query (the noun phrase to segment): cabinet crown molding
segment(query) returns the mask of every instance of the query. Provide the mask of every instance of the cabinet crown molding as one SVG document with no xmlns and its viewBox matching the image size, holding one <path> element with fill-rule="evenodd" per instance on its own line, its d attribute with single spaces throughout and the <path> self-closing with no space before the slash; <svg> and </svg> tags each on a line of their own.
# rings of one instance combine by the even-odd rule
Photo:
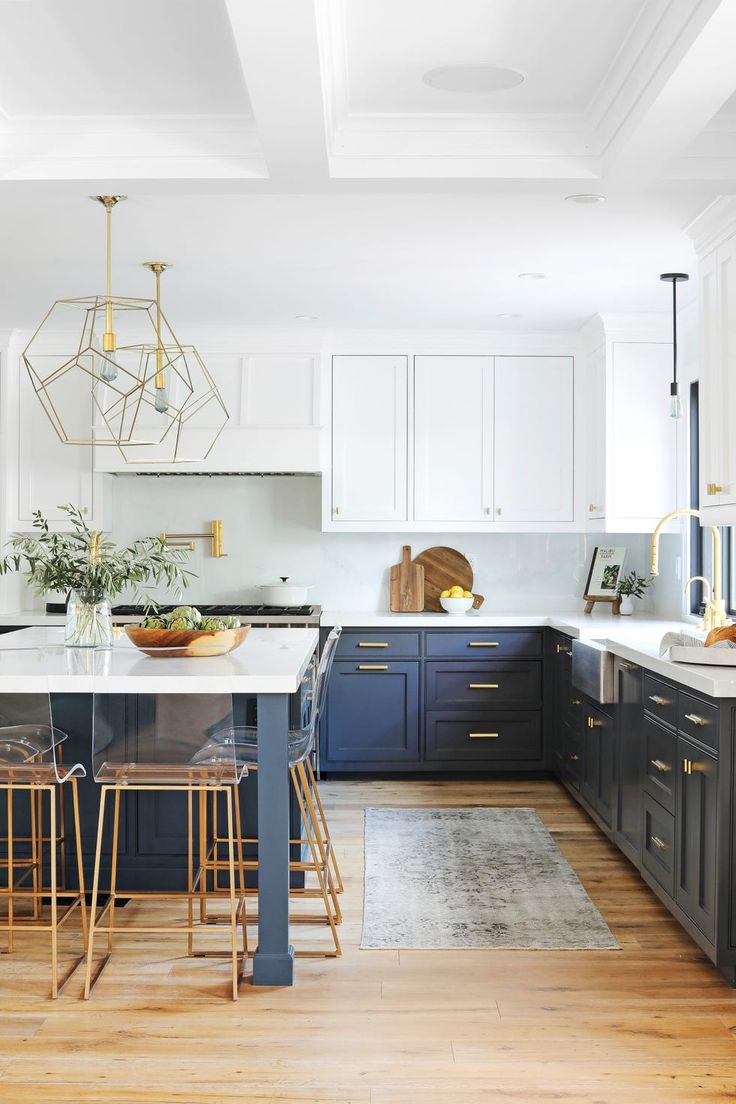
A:
<svg viewBox="0 0 736 1104">
<path fill-rule="evenodd" d="M 724 196 L 717 197 L 710 203 L 683 228 L 692 240 L 698 256 L 702 257 L 720 244 L 736 232 L 736 196 Z"/>
</svg>

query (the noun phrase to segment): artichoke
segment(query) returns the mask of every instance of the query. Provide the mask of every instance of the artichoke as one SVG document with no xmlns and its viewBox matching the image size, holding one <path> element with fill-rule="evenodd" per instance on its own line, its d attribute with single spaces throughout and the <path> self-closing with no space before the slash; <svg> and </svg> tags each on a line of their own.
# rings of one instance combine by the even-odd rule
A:
<svg viewBox="0 0 736 1104">
<path fill-rule="evenodd" d="M 197 627 L 202 618 L 199 610 L 192 606 L 178 606 L 166 615 L 170 627 L 173 627 L 172 621 L 177 620 L 184 619 L 188 624 L 184 627 L 193 628 Z"/>
<path fill-rule="evenodd" d="M 188 630 L 193 627 L 191 621 L 184 617 L 178 617 L 168 619 L 168 628 L 172 630 Z"/>
<path fill-rule="evenodd" d="M 230 629 L 236 628 L 240 627 L 240 620 L 238 616 L 226 616 L 221 619 L 225 628 Z"/>
<path fill-rule="evenodd" d="M 149 615 L 142 620 L 140 627 L 150 629 L 160 629 L 166 627 L 166 623 L 163 617 L 155 615 Z"/>
</svg>

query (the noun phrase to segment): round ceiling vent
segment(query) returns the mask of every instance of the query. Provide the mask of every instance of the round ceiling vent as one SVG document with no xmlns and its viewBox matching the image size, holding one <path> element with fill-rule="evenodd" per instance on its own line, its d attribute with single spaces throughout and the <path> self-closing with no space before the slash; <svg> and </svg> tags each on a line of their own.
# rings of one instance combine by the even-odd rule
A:
<svg viewBox="0 0 736 1104">
<path fill-rule="evenodd" d="M 465 93 L 481 93 L 502 91 L 521 85 L 526 79 L 525 74 L 515 69 L 488 64 L 478 64 L 474 65 L 454 65 L 435 68 L 428 71 L 422 77 L 423 82 L 433 88 L 446 91 Z"/>
</svg>

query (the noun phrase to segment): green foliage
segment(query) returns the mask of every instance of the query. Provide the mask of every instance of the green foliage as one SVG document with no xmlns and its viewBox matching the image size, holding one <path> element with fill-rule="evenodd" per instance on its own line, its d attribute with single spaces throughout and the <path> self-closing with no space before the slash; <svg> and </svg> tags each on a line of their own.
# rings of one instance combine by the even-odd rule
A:
<svg viewBox="0 0 736 1104">
<path fill-rule="evenodd" d="M 11 551 L 0 559 L 0 576 L 16 571 L 23 571 L 36 595 L 44 595 L 50 591 L 68 592 L 77 591 L 85 602 L 93 603 L 115 597 L 130 586 L 134 589 L 134 601 L 145 600 L 147 608 L 156 608 L 156 602 L 140 591 L 145 583 L 165 584 L 180 595 L 182 589 L 187 587 L 194 574 L 181 567 L 187 556 L 186 550 L 169 548 L 157 537 L 143 538 L 124 548 L 120 548 L 89 529 L 79 509 L 69 504 L 60 506 L 70 519 L 73 529 L 71 533 L 50 533 L 48 523 L 39 510 L 35 512 L 33 525 L 40 535 L 16 534 L 7 542 Z"/>
<path fill-rule="evenodd" d="M 618 592 L 619 596 L 628 596 L 639 599 L 643 598 L 646 590 L 653 582 L 652 578 L 638 575 L 636 571 L 633 570 L 626 575 L 621 580 L 618 587 Z"/>
</svg>

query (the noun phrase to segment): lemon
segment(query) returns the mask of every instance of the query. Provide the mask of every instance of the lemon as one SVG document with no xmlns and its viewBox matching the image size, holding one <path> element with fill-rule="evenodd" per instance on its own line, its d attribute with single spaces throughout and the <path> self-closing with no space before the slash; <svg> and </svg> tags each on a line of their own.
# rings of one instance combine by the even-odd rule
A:
<svg viewBox="0 0 736 1104">
<path fill-rule="evenodd" d="M 467 599 L 468 598 L 472 598 L 473 596 L 472 592 L 466 590 L 466 591 L 463 592 L 463 597 Z"/>
<path fill-rule="evenodd" d="M 450 597 L 463 597 L 464 592 L 462 587 L 455 585 L 450 590 Z"/>
<path fill-rule="evenodd" d="M 444 590 L 443 592 L 442 590 L 440 597 L 445 599 L 450 597 L 450 590 Z"/>
</svg>

